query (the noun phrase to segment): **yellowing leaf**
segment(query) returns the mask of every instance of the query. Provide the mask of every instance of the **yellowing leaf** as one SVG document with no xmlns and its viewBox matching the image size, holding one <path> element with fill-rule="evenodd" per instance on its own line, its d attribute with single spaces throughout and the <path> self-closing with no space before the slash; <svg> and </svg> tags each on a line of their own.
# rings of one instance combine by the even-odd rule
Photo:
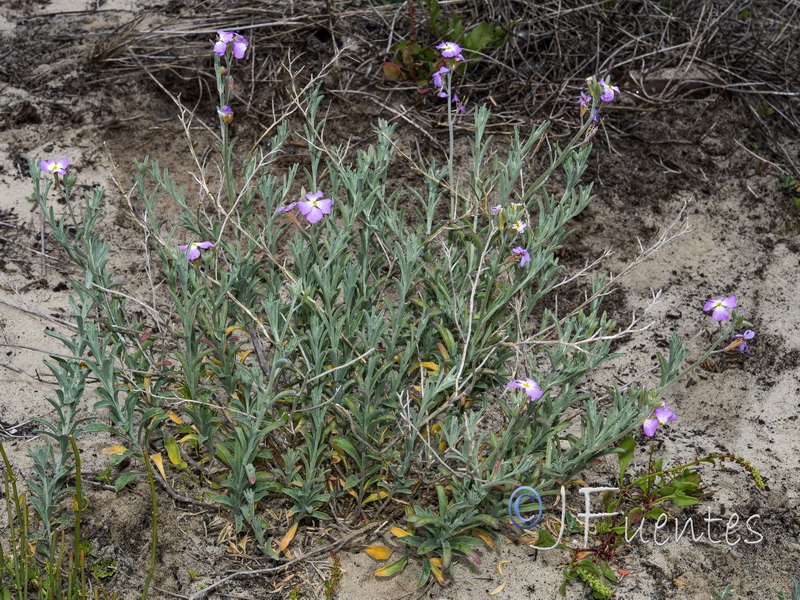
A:
<svg viewBox="0 0 800 600">
<path fill-rule="evenodd" d="M 412 534 L 405 530 L 401 528 L 395 526 L 390 529 L 391 533 L 397 537 L 402 537 L 407 536 Z"/>
<path fill-rule="evenodd" d="M 445 347 L 440 341 L 437 345 L 438 348 L 440 353 L 445 360 L 449 360 L 450 356 Z"/>
<path fill-rule="evenodd" d="M 436 372 L 440 371 L 439 370 L 439 365 L 433 362 L 421 362 L 420 364 L 427 369 Z"/>
<path fill-rule="evenodd" d="M 246 328 L 238 325 L 233 325 L 235 326 L 230 326 L 226 328 L 225 333 L 226 337 L 230 336 L 231 333 L 236 330 L 240 330 L 244 332 L 248 332 Z"/>
<path fill-rule="evenodd" d="M 182 459 L 179 448 L 176 441 L 170 434 L 164 437 L 164 446 L 168 454 L 168 457 L 171 463 L 175 466 L 179 466 L 184 469 L 187 465 Z"/>
<path fill-rule="evenodd" d="M 435 557 L 433 558 L 429 558 L 429 562 L 433 565 L 442 568 L 443 562 L 442 558 Z"/>
<path fill-rule="evenodd" d="M 431 564 L 431 572 L 435 577 L 437 581 L 440 585 L 444 585 L 444 580 L 441 568 L 438 566 Z M 433 563 L 434 559 L 430 559 L 432 563 Z"/>
<path fill-rule="evenodd" d="M 244 363 L 246 359 L 246 358 L 254 351 L 249 349 L 247 350 L 236 353 L 242 363 Z"/>
<path fill-rule="evenodd" d="M 512 562 L 509 560 L 500 560 L 497 565 L 497 569 L 498 575 L 502 576 L 503 575 L 502 566 L 504 564 L 508 564 Z"/>
<path fill-rule="evenodd" d="M 152 374 L 149 370 L 148 373 L 144 376 L 143 381 L 143 387 L 145 391 L 147 402 L 149 404 L 151 399 L 150 392 L 151 380 Z"/>
<path fill-rule="evenodd" d="M 364 504 L 385 498 L 389 495 L 387 490 L 382 490 L 378 492 L 370 494 L 364 499 L 363 504 Z"/>
<path fill-rule="evenodd" d="M 187 434 L 178 440 L 178 443 L 184 443 L 191 440 L 196 440 L 198 435 L 194 434 Z"/>
<path fill-rule="evenodd" d="M 402 571 L 405 567 L 407 563 L 407 557 L 404 557 L 399 560 L 383 568 L 379 569 L 374 572 L 375 575 L 381 577 L 385 577 L 393 575 L 398 572 Z"/>
<path fill-rule="evenodd" d="M 163 461 L 162 457 L 160 453 L 152 454 L 151 453 L 150 458 L 156 466 L 160 473 L 165 483 L 167 480 L 163 465 Z"/>
<path fill-rule="evenodd" d="M 392 555 L 393 551 L 392 549 L 386 546 L 380 545 L 374 546 L 369 546 L 364 550 L 368 555 L 377 560 L 383 560 L 388 559 Z"/>
<path fill-rule="evenodd" d="M 288 546 L 294 538 L 296 534 L 299 522 L 295 522 L 292 526 L 287 532 L 282 539 L 279 545 L 278 550 L 279 554 L 285 551 Z"/>
<path fill-rule="evenodd" d="M 431 433 L 442 433 L 443 430 L 441 424 L 437 423 L 430 428 Z"/>
<path fill-rule="evenodd" d="M 491 537 L 485 532 L 477 528 L 473 528 L 472 533 L 477 536 L 490 548 L 494 549 L 494 543 Z"/>
<path fill-rule="evenodd" d="M 167 417 L 171 420 L 177 424 L 182 424 L 182 420 L 172 411 L 168 411 L 167 413 Z"/>
<path fill-rule="evenodd" d="M 121 455 L 127 452 L 127 448 L 123 446 L 119 445 L 115 445 L 110 447 L 102 449 L 101 453 L 105 455 Z"/>
<path fill-rule="evenodd" d="M 502 582 L 501 584 L 489 592 L 488 593 L 489 596 L 493 596 L 497 595 L 501 593 L 505 587 L 507 582 Z"/>
</svg>

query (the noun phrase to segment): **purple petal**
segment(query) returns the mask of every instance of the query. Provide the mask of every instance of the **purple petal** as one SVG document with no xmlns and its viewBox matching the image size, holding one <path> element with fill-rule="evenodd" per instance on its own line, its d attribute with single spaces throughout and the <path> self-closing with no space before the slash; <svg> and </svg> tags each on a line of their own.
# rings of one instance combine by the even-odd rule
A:
<svg viewBox="0 0 800 600">
<path fill-rule="evenodd" d="M 315 193 L 309 193 L 305 194 L 306 198 L 311 201 L 320 199 L 324 195 L 322 191 L 320 190 L 319 190 Z"/>
<path fill-rule="evenodd" d="M 326 198 L 327 199 L 318 200 L 316 204 L 320 211 L 325 215 L 330 214 L 332 201 Z"/>
<path fill-rule="evenodd" d="M 203 242 L 196 244 L 196 247 L 202 249 L 208 249 L 214 247 L 213 243 L 209 241 L 205 241 L 207 242 Z"/>
<path fill-rule="evenodd" d="M 664 407 L 655 408 L 654 415 L 660 424 L 664 424 L 677 418 L 674 412 L 667 408 L 665 403 Z"/>
<path fill-rule="evenodd" d="M 323 212 L 317 207 L 313 207 L 305 216 L 309 223 L 314 224 L 320 221 L 323 217 Z"/>
<path fill-rule="evenodd" d="M 643 428 L 645 435 L 649 437 L 653 437 L 658 429 L 659 423 L 657 419 L 651 419 L 646 419 L 643 424 Z"/>
<path fill-rule="evenodd" d="M 236 34 L 234 38 L 233 45 L 233 51 L 234 57 L 238 59 L 242 59 L 249 45 L 248 41 L 243 37 L 237 34 Z"/>
<path fill-rule="evenodd" d="M 722 305 L 716 307 L 712 313 L 712 318 L 719 322 L 727 320 L 730 316 L 730 312 Z"/>
<path fill-rule="evenodd" d="M 227 48 L 227 43 L 219 40 L 214 43 L 213 52 L 220 56 L 224 56 Z"/>
<path fill-rule="evenodd" d="M 314 206 L 313 201 L 301 201 L 297 203 L 297 207 L 300 212 L 305 216 L 306 216 L 312 211 Z"/>
</svg>

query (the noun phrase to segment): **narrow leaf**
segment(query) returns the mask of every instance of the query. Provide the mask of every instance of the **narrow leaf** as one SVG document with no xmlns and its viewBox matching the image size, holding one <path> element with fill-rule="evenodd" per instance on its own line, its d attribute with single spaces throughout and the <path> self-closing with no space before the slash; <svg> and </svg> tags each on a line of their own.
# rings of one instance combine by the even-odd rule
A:
<svg viewBox="0 0 800 600">
<path fill-rule="evenodd" d="M 287 548 L 295 536 L 298 528 L 299 522 L 295 522 L 290 528 L 279 543 L 278 554 L 283 553 Z"/>
<path fill-rule="evenodd" d="M 393 575 L 398 572 L 402 571 L 405 567 L 407 563 L 407 557 L 404 557 L 386 567 L 379 569 L 374 572 L 375 575 L 381 577 L 387 577 Z"/>
<path fill-rule="evenodd" d="M 160 452 L 155 454 L 151 454 L 150 458 L 153 462 L 161 475 L 165 483 L 167 480 L 163 465 L 163 460 Z"/>
<path fill-rule="evenodd" d="M 374 546 L 368 546 L 365 550 L 368 555 L 377 560 L 383 560 L 387 559 L 392 555 L 393 551 L 392 549 L 386 546 L 382 545 L 378 545 Z"/>
</svg>

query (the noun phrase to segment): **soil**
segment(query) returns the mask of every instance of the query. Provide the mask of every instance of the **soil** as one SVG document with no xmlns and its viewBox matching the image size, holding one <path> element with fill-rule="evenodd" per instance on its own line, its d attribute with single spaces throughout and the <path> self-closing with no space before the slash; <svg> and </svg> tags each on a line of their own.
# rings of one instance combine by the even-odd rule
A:
<svg viewBox="0 0 800 600">
<path fill-rule="evenodd" d="M 737 597 L 770 599 L 770 588 L 790 590 L 790 576 L 800 577 L 800 307 L 800 214 L 779 182 L 783 155 L 800 161 L 800 138 L 776 116 L 763 128 L 729 95 L 712 91 L 700 97 L 685 97 L 644 110 L 630 93 L 608 109 L 585 180 L 594 182 L 595 201 L 574 221 L 574 231 L 562 251 L 561 261 L 573 271 L 611 248 L 600 268 L 618 274 L 673 222 L 684 232 L 619 280 L 604 306 L 622 324 L 634 313 L 649 327 L 618 346 L 623 356 L 609 363 L 601 377 L 617 385 L 654 366 L 672 332 L 691 341 L 692 354 L 700 355 L 709 338 L 711 320 L 700 311 L 707 298 L 735 294 L 757 334 L 750 344 L 752 355 L 735 352 L 698 370 L 671 390 L 667 402 L 680 417 L 655 437 L 656 450 L 669 463 L 686 462 L 712 452 L 730 452 L 752 461 L 767 483 L 762 494 L 736 466 L 703 469 L 712 496 L 681 518 L 693 518 L 698 533 L 707 529 L 706 518 L 740 518 L 741 543 L 725 542 L 725 525 L 714 522 L 711 537 L 656 545 L 646 527 L 647 541 L 633 540 L 614 564 L 628 572 L 617 589 L 618 597 L 634 599 L 707 599 L 730 583 Z M 40 215 L 30 202 L 29 157 L 69 157 L 83 192 L 102 185 L 107 191 L 107 209 L 99 227 L 114 243 L 111 267 L 133 293 L 146 289 L 141 243 L 120 189 L 128 188 L 134 161 L 150 154 L 193 191 L 187 144 L 174 102 L 144 72 L 122 74 L 97 56 L 126 22 L 143 32 L 176 13 L 175 3 L 162 0 L 15 0 L 0 5 L 0 294 L 0 434 L 17 471 L 25 475 L 32 466 L 27 451 L 39 442 L 31 416 L 48 416 L 54 387 L 42 360 L 63 348 L 45 329 L 65 331 L 62 321 L 69 318 L 71 265 L 48 240 L 41 252 Z M 159 494 L 159 559 L 150 598 L 186 597 L 234 571 L 272 566 L 237 550 L 226 533 L 225 515 L 180 503 Z M 113 566 L 109 585 L 122 599 L 139 598 L 149 558 L 150 529 L 149 496 L 144 485 L 119 493 L 91 487 L 83 534 L 91 543 L 95 563 Z M 505 543 L 483 552 L 481 565 L 459 565 L 456 580 L 419 591 L 421 597 L 466 600 L 481 598 L 557 598 L 566 551 L 535 551 L 508 529 Z M 386 108 L 366 98 L 331 95 L 325 100 L 328 141 L 362 147 L 375 141 L 368 124 L 382 117 L 398 120 L 398 138 L 413 153 L 416 139 L 434 152 L 435 145 L 396 113 L 422 101 L 409 91 L 391 96 Z M 360 538 L 337 552 L 343 574 L 336 598 L 372 600 L 416 597 L 417 564 L 391 579 L 378 579 L 372 572 L 382 566 L 362 551 L 387 535 L 388 524 L 369 539 Z M 330 575 L 331 557 L 325 556 L 293 570 L 234 579 L 217 598 L 284 598 L 302 581 L 304 598 L 324 597 L 322 580 Z M 95 435 L 81 440 L 86 480 L 108 468 L 111 459 L 101 451 L 115 442 L 109 436 Z M 169 73 L 158 81 L 188 106 L 210 102 L 202 78 L 183 80 Z M 251 101 L 255 116 L 243 116 L 237 134 L 248 144 L 259 138 L 270 91 L 266 86 Z M 197 152 L 214 146 L 207 130 L 217 119 L 210 109 L 190 127 Z M 611 486 L 616 462 L 609 456 L 584 474 L 589 486 Z M 317 539 L 319 531 L 306 530 L 293 542 L 299 549 Z M 325 78 L 329 88 L 348 75 L 344 64 Z M 566 500 L 569 508 L 580 510 L 582 499 L 572 487 Z M 575 583 L 567 589 L 567 598 L 591 597 Z M 446 131 L 438 127 L 432 134 L 438 146 L 446 146 Z M 752 515 L 760 540 L 743 527 Z M 396 186 L 401 189 L 405 169 L 398 163 Z M 642 472 L 643 458 L 630 469 Z"/>
</svg>

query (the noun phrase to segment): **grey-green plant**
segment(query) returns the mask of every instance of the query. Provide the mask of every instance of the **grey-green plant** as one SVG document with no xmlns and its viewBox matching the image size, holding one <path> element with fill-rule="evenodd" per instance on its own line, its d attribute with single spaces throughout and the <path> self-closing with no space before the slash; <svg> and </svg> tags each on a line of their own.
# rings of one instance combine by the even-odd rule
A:
<svg viewBox="0 0 800 600">
<path fill-rule="evenodd" d="M 800 600 L 800 581 L 792 575 L 792 581 L 791 600 Z M 771 592 L 775 594 L 778 600 L 786 600 L 786 597 L 783 592 L 779 591 L 774 588 L 771 588 Z"/>
<path fill-rule="evenodd" d="M 294 524 L 336 520 L 351 528 L 365 520 L 394 519 L 413 526 L 414 535 L 400 537 L 410 555 L 421 557 L 428 571 L 453 571 L 455 559 L 496 536 L 511 488 L 524 483 L 547 493 L 576 478 L 595 459 L 609 452 L 663 401 L 664 391 L 682 374 L 687 348 L 673 335 L 658 380 L 596 391 L 596 370 L 614 356 L 614 342 L 638 330 L 620 327 L 601 309 L 610 281 L 601 275 L 591 277 L 585 293 L 557 296 L 589 271 L 568 274 L 558 258 L 572 220 L 593 201 L 592 186 L 582 184 L 596 124 L 588 117 L 563 147 L 549 137 L 546 122 L 525 135 L 516 130 L 502 151 L 487 132 L 492 114 L 484 107 L 474 110 L 474 140 L 452 145 L 444 165 L 410 159 L 394 136 L 396 127 L 381 119 L 373 129 L 375 143 L 355 153 L 326 144 L 321 115 L 322 95 L 314 88 L 296 102 L 308 155 L 286 168 L 287 123 L 276 124 L 272 138 L 249 155 L 236 157 L 228 122 L 220 119 L 218 191 L 197 157 L 199 199 L 191 202 L 166 169 L 148 158 L 136 164 L 127 206 L 144 243 L 144 257 L 151 289 L 143 294 L 113 275 L 108 259 L 114 245 L 94 227 L 104 211 L 102 189 L 73 199 L 74 176 L 54 181 L 67 205 L 63 216 L 57 216 L 35 160 L 30 162 L 36 197 L 52 233 L 82 274 L 72 281 L 78 336 L 60 338 L 70 352 L 62 385 L 75 391 L 85 381 L 74 365 L 84 365 L 97 381 L 93 425 L 64 409 L 47 429 L 57 442 L 66 431 L 105 429 L 124 445 L 124 455 L 145 464 L 117 478 L 117 489 L 146 474 L 168 486 L 147 458 L 164 455 L 205 485 L 204 498 L 228 510 L 236 532 L 251 531 L 257 550 L 276 559 L 281 549 L 273 540 L 285 525 L 271 520 L 265 506 L 282 508 Z M 331 212 L 313 221 L 290 208 L 317 190 L 333 200 Z M 228 79 L 234 64 L 229 52 L 215 61 L 220 110 L 233 100 Z M 534 379 L 544 394 L 536 402 L 507 387 L 510 380 Z M 417 178 L 417 184 L 399 188 L 389 174 L 401 165 Z M 718 348 L 743 321 L 737 312 L 709 347 Z M 536 177 L 526 174 L 534 154 L 547 152 L 547 166 Z M 165 202 L 179 209 L 178 222 L 164 222 Z M 457 152 L 472 159 L 466 173 L 456 168 Z M 448 118 L 452 140 L 455 116 L 451 106 Z"/>
</svg>

